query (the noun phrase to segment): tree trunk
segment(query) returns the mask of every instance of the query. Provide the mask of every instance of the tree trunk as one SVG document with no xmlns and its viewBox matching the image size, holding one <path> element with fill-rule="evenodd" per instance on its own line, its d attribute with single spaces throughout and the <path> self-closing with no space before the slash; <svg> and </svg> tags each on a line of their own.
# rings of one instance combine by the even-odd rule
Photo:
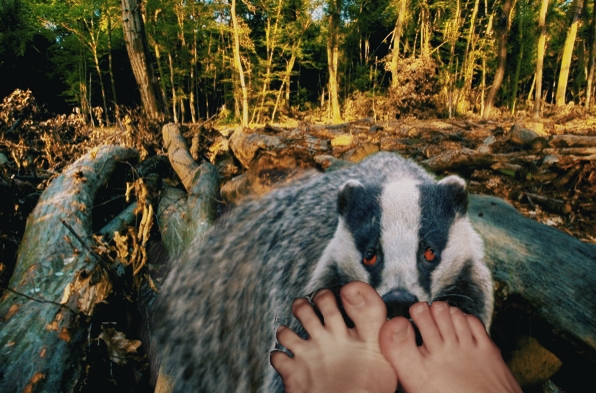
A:
<svg viewBox="0 0 596 393">
<path fill-rule="evenodd" d="M 588 68 L 588 72 L 586 92 L 586 98 L 585 107 L 589 110 L 590 108 L 593 85 L 594 73 L 595 65 L 596 47 L 596 0 L 595 0 L 592 11 L 592 20 L 590 28 L 589 51 Z"/>
<path fill-rule="evenodd" d="M 107 25 L 108 51 L 108 61 L 109 71 L 112 93 L 112 97 L 114 108 L 114 119 L 117 123 L 119 116 L 119 109 L 117 99 L 116 88 L 113 69 L 112 52 L 112 26 L 110 12 L 108 7 L 106 6 L 107 19 L 108 27 Z M 106 119 L 109 119 L 107 112 L 106 114 Z"/>
<path fill-rule="evenodd" d="M 0 332 L 0 392 L 69 392 L 73 390 L 80 376 L 82 363 L 88 338 L 89 318 L 93 313 L 95 305 L 104 301 L 111 291 L 108 267 L 99 261 L 89 245 L 93 244 L 91 216 L 95 194 L 107 181 L 119 162 L 138 160 L 138 154 L 133 150 L 115 146 L 103 146 L 78 160 L 70 166 L 48 186 L 28 219 L 24 236 L 19 251 L 17 262 L 7 290 L 0 300 L 0 314 L 2 321 Z"/>
<path fill-rule="evenodd" d="M 544 61 L 546 37 L 546 25 L 545 20 L 548 7 L 548 0 L 542 0 L 539 16 L 539 26 L 540 34 L 537 47 L 536 74 L 535 78 L 536 84 L 535 88 L 534 107 L 533 115 L 535 119 L 540 117 L 540 112 L 542 96 L 543 65 Z"/>
<path fill-rule="evenodd" d="M 573 6 L 571 8 L 572 18 L 572 22 L 568 30 L 563 50 L 563 53 L 561 61 L 561 66 L 558 80 L 555 101 L 557 106 L 561 106 L 565 105 L 567 84 L 574 46 L 583 5 L 583 0 L 574 0 Z"/>
<path fill-rule="evenodd" d="M 495 98 L 501 86 L 505 71 L 507 51 L 507 38 L 510 26 L 509 19 L 512 1 L 513 0 L 504 0 L 504 2 L 500 19 L 498 58 L 498 67 L 490 90 L 486 101 L 484 111 L 482 117 L 486 118 L 489 116 L 494 104 Z"/>
<path fill-rule="evenodd" d="M 236 12 L 236 0 L 232 0 L 231 9 L 231 15 L 233 26 L 233 36 L 234 40 L 233 49 L 234 62 L 239 78 L 242 96 L 242 126 L 248 126 L 249 109 L 248 108 L 248 94 L 240 54 L 239 32 L 240 27 L 238 23 Z"/>
<path fill-rule="evenodd" d="M 403 24 L 405 19 L 407 0 L 401 0 L 400 5 L 400 9 L 393 35 L 393 44 L 391 64 L 391 73 L 392 79 L 391 84 L 392 88 L 397 86 L 398 78 L 397 79 L 398 71 L 399 58 L 400 42 L 401 36 L 403 29 Z"/>
<path fill-rule="evenodd" d="M 178 101 L 176 93 L 176 86 L 174 76 L 175 73 L 173 63 L 173 58 L 170 52 L 168 50 L 168 62 L 170 73 L 170 79 L 171 89 L 172 99 L 171 97 L 173 119 L 174 123 L 179 123 L 177 111 L 177 105 Z"/>
<path fill-rule="evenodd" d="M 519 295 L 536 308 L 539 316 L 550 323 L 573 343 L 580 342 L 596 350 L 596 320 L 593 316 L 596 305 L 596 276 L 594 266 L 596 246 L 582 242 L 556 229 L 524 217 L 505 201 L 495 197 L 473 195 L 470 199 L 470 218 L 475 229 L 483 239 L 485 248 L 485 259 L 491 270 L 495 281 L 504 284 L 503 293 Z M 568 263 L 573 260 L 579 263 Z M 572 294 L 583 294 L 576 297 Z"/>
<path fill-rule="evenodd" d="M 464 82 L 461 96 L 466 102 L 466 108 L 469 104 L 470 100 L 470 93 L 472 89 L 472 83 L 474 72 L 474 68 L 476 56 L 475 49 L 477 38 L 477 36 L 474 31 L 476 26 L 475 25 L 476 19 L 478 12 L 480 0 L 475 0 L 474 6 L 470 22 L 470 26 L 467 39 L 466 48 L 463 59 L 464 63 L 462 67 Z"/>
<path fill-rule="evenodd" d="M 520 43 L 521 41 L 514 77 L 511 84 L 510 109 L 512 116 L 515 112 L 515 108 L 517 96 L 519 80 L 524 53 L 525 46 L 525 42 L 523 39 L 524 26 L 523 25 L 523 17 L 521 14 L 523 5 L 518 2 L 519 12 L 520 13 L 519 20 L 519 32 L 518 39 Z"/>
<path fill-rule="evenodd" d="M 153 76 L 153 68 L 151 63 L 148 58 L 148 46 L 146 37 L 144 23 L 141 14 L 139 4 L 139 0 L 122 0 L 123 33 L 130 62 L 139 90 L 143 106 L 147 116 L 155 120 L 159 120 L 163 119 L 163 114 L 157 99 L 156 92 L 156 88 Z"/>
<path fill-rule="evenodd" d="M 330 0 L 329 3 L 328 28 L 327 47 L 328 62 L 329 82 L 329 93 L 330 97 L 333 123 L 338 123 L 342 122 L 338 96 L 339 92 L 337 70 L 338 72 L 339 40 L 339 34 L 340 14 L 342 6 L 342 0 Z"/>
</svg>

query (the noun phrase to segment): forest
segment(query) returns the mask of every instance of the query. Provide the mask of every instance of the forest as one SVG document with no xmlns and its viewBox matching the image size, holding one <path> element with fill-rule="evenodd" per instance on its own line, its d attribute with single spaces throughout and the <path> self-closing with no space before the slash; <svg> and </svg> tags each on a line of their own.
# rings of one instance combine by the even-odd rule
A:
<svg viewBox="0 0 596 393">
<path fill-rule="evenodd" d="M 590 109 L 593 90 L 595 21 L 592 1 L 485 1 L 373 0 L 351 1 L 294 0 L 288 1 L 117 1 L 113 0 L 67 1 L 3 0 L 0 12 L 0 71 L 3 75 L 0 96 L 6 96 L 16 88 L 31 89 L 39 101 L 55 111 L 66 112 L 75 106 L 89 121 L 115 123 L 121 106 L 143 105 L 148 115 L 183 123 L 194 122 L 217 115 L 226 121 L 249 125 L 306 117 L 331 122 L 372 114 L 379 120 L 413 114 L 428 116 L 451 117 L 473 114 L 486 118 L 494 113 L 524 111 L 541 117 L 541 104 L 562 106 L 570 103 Z M 136 35 L 140 47 L 126 51 L 127 35 Z M 422 81 L 424 87 L 413 88 Z"/>
<path fill-rule="evenodd" d="M 155 370 L 155 343 L 150 331 L 152 307 L 168 270 L 189 244 L 247 198 L 257 198 L 310 172 L 333 173 L 382 150 L 408 157 L 439 178 L 454 174 L 467 181 L 470 220 L 485 244 L 485 260 L 494 278 L 495 304 L 490 334 L 525 393 L 588 392 L 596 360 L 596 118 L 593 100 L 596 59 L 596 0 L 189 0 L 0 0 L 0 392 L 171 391 L 155 381 L 169 378 Z"/>
</svg>

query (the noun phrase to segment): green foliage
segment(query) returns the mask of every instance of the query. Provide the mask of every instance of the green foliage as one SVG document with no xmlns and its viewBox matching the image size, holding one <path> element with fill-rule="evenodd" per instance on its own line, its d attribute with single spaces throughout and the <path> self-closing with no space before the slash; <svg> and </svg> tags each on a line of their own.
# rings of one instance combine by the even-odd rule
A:
<svg viewBox="0 0 596 393">
<path fill-rule="evenodd" d="M 326 46 L 329 0 L 244 0 L 236 2 L 240 23 L 240 45 L 241 59 L 246 75 L 253 121 L 268 121 L 282 113 L 290 113 L 291 107 L 316 108 L 327 89 L 328 76 Z M 225 103 L 232 120 L 235 116 L 239 81 L 232 59 L 232 28 L 230 20 L 230 2 L 226 0 L 147 0 L 144 4 L 145 27 L 149 45 L 149 57 L 160 85 L 160 95 L 170 110 L 178 112 L 180 120 L 189 121 L 192 110 L 194 119 L 212 117 Z M 0 0 L 0 66 L 5 65 L 28 50 L 35 34 L 43 34 L 53 43 L 46 55 L 55 63 L 52 72 L 67 83 L 65 95 L 80 107 L 91 97 L 91 105 L 96 106 L 101 101 L 100 82 L 104 84 L 105 96 L 112 97 L 107 56 L 126 52 L 121 25 L 121 1 L 115 0 Z M 483 74 L 482 63 L 486 64 L 485 80 L 489 85 L 496 68 L 497 35 L 505 22 L 500 16 L 501 1 L 478 1 L 479 8 L 472 27 L 475 0 L 408 0 L 400 44 L 400 63 L 403 72 L 408 72 L 408 65 L 427 51 L 439 70 L 436 83 L 443 96 L 435 102 L 446 102 L 446 94 L 454 94 L 455 101 L 478 102 Z M 356 92 L 387 91 L 391 79 L 387 67 L 393 45 L 393 33 L 399 11 L 399 0 L 343 0 L 331 2 L 340 8 L 339 31 L 340 52 L 339 81 L 341 98 L 345 99 Z M 517 1 L 511 14 L 506 76 L 500 96 L 502 105 L 528 95 L 532 86 L 536 55 L 538 2 Z M 547 15 L 548 41 L 544 67 L 544 89 L 551 89 L 557 76 L 559 59 L 568 25 L 571 1 L 551 1 Z M 593 4 L 588 1 L 578 39 L 588 42 Z M 574 88 L 581 93 L 585 80 L 576 55 L 572 64 L 572 77 L 578 76 Z M 126 78 L 133 79 L 128 67 L 120 62 L 115 65 Z M 111 49 L 107 44 L 111 33 Z"/>
</svg>

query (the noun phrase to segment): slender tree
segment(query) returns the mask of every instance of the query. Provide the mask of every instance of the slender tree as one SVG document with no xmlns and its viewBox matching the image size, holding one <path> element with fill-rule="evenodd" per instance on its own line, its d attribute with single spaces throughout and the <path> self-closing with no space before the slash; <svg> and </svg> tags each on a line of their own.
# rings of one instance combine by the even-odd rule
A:
<svg viewBox="0 0 596 393">
<path fill-rule="evenodd" d="M 572 17 L 572 21 L 567 33 L 562 55 L 560 71 L 557 85 L 556 98 L 556 105 L 561 106 L 565 105 L 565 98 L 569 73 L 578 26 L 581 19 L 581 13 L 583 6 L 583 0 L 574 0 L 573 4 L 570 10 Z"/>
<path fill-rule="evenodd" d="M 397 87 L 398 77 L 397 79 L 398 70 L 400 43 L 406 12 L 407 0 L 400 0 L 400 5 L 399 12 L 395 27 L 393 34 L 393 45 L 390 72 L 391 70 L 392 79 L 391 83 L 393 87 Z"/>
<path fill-rule="evenodd" d="M 536 79 L 534 103 L 533 114 L 534 118 L 540 117 L 540 113 L 542 94 L 543 67 L 545 51 L 546 37 L 546 14 L 548 7 L 548 0 L 542 0 L 540 9 L 538 22 L 539 30 L 539 37 L 537 47 L 536 74 Z"/>
<path fill-rule="evenodd" d="M 242 96 L 242 126 L 248 126 L 249 109 L 248 108 L 248 92 L 240 55 L 240 28 L 236 12 L 236 0 L 232 0 L 231 5 L 231 16 L 233 28 L 233 41 L 234 39 L 233 50 L 234 64 L 239 78 Z"/>
<path fill-rule="evenodd" d="M 593 87 L 594 72 L 596 61 L 595 62 L 596 52 L 596 0 L 595 0 L 593 4 L 592 13 L 592 19 L 590 28 L 589 49 L 588 72 L 585 107 L 589 110 L 590 109 L 591 99 Z"/>
<path fill-rule="evenodd" d="M 507 49 L 507 38 L 510 27 L 510 23 L 509 19 L 511 10 L 512 0 L 504 0 L 500 20 L 500 25 L 498 41 L 498 65 L 492 85 L 487 98 L 483 114 L 482 113 L 483 118 L 488 118 L 495 101 L 496 95 L 501 86 L 505 72 Z"/>
<path fill-rule="evenodd" d="M 331 103 L 332 119 L 332 123 L 341 123 L 342 121 L 339 102 L 338 69 L 339 55 L 339 40 L 340 16 L 343 4 L 343 0 L 329 0 L 328 5 L 328 26 L 327 47 L 329 82 L 329 94 Z"/>
</svg>

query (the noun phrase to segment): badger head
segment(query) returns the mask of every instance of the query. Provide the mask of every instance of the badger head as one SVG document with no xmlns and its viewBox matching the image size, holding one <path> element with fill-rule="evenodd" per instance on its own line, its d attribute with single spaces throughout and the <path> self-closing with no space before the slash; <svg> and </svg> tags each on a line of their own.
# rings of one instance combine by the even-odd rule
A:
<svg viewBox="0 0 596 393">
<path fill-rule="evenodd" d="M 309 288 L 313 290 L 324 287 L 336 290 L 348 282 L 356 280 L 367 282 L 376 289 L 386 303 L 389 318 L 398 315 L 408 316 L 409 306 L 418 301 L 432 302 L 442 300 L 480 318 L 489 328 L 493 309 L 493 294 L 491 273 L 483 261 L 483 242 L 472 227 L 467 215 L 468 197 L 464 180 L 456 176 L 450 176 L 438 182 L 419 182 L 411 180 L 402 180 L 380 185 L 367 185 L 351 179 L 340 188 L 338 196 L 338 224 L 333 238 L 327 246 L 315 270 Z"/>
</svg>

